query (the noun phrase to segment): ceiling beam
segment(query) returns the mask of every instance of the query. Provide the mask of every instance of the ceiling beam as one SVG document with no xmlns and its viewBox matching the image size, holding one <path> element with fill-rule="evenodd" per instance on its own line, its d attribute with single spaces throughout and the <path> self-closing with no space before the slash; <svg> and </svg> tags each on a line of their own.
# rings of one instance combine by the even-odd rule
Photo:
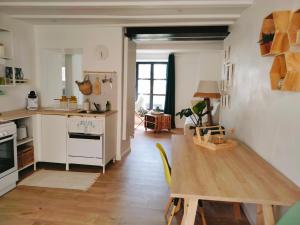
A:
<svg viewBox="0 0 300 225">
<path fill-rule="evenodd" d="M 135 40 L 144 41 L 154 40 L 159 41 L 169 40 L 176 41 L 185 41 L 192 40 L 190 41 L 201 40 L 223 40 L 229 35 L 228 26 L 197 26 L 189 27 L 183 26 L 181 27 L 146 27 L 126 28 L 125 35 L 130 38 Z"/>
<path fill-rule="evenodd" d="M 96 7 L 94 6 L 101 7 L 159 7 L 164 6 L 169 7 L 174 6 L 193 7 L 195 6 L 202 7 L 247 7 L 252 5 L 253 0 L 225 0 L 213 1 L 209 0 L 197 1 L 189 0 L 185 1 L 181 0 L 175 0 L 171 1 L 113 1 L 70 1 L 1 1 L 0 6 L 11 7 Z"/>
<path fill-rule="evenodd" d="M 209 14 L 187 15 L 183 15 L 179 14 L 175 15 L 48 15 L 26 14 L 15 14 L 13 15 L 9 15 L 13 18 L 18 19 L 121 19 L 138 20 L 142 19 L 145 20 L 149 19 L 153 20 L 164 19 L 174 19 L 178 20 L 183 19 L 232 19 L 237 19 L 241 16 L 238 14 Z"/>
<path fill-rule="evenodd" d="M 59 19 L 61 20 L 55 19 L 23 19 L 24 22 L 28 22 L 32 24 L 41 25 L 68 25 L 68 24 L 72 25 L 76 24 L 77 25 L 95 24 L 104 26 L 115 27 L 152 27 L 154 26 L 165 27 L 190 26 L 213 26 L 226 25 L 230 25 L 234 24 L 234 21 L 202 21 L 194 22 L 196 21 L 186 22 L 167 22 L 163 21 L 157 22 L 130 22 L 126 21 L 120 22 L 111 22 L 103 21 L 95 19 L 88 19 L 84 20 L 80 19 Z"/>
</svg>

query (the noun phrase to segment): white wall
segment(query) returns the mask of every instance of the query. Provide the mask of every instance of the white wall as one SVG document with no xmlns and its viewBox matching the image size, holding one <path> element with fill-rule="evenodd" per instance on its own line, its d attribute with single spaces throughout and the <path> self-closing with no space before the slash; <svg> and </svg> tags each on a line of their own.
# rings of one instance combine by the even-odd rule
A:
<svg viewBox="0 0 300 225">
<path fill-rule="evenodd" d="M 30 84 L 23 84 L 16 87 L 11 87 L 1 88 L 1 90 L 5 91 L 6 95 L 0 97 L 0 112 L 18 109 L 21 108 L 25 108 L 26 104 L 26 97 L 29 91 L 34 87 L 35 71 L 35 56 L 34 51 L 35 47 L 34 42 L 34 29 L 31 25 L 18 21 L 13 20 L 4 15 L 0 15 L 0 27 L 5 27 L 12 32 L 13 59 L 9 61 L 8 66 L 21 67 L 23 71 L 25 78 L 30 80 Z M 2 69 L 1 74 L 4 73 Z"/>
<path fill-rule="evenodd" d="M 197 42 L 171 42 L 167 43 L 165 42 L 149 44 L 141 43 L 138 44 L 137 57 L 137 61 L 167 61 L 170 53 L 175 53 L 175 74 L 176 78 L 175 97 L 175 112 L 177 112 L 184 108 L 190 107 L 191 100 L 193 99 L 193 95 L 197 88 L 199 80 L 219 80 L 222 72 L 223 56 L 223 41 L 199 41 Z M 183 128 L 185 120 L 176 116 L 175 120 L 177 128 Z"/>
<path fill-rule="evenodd" d="M 141 50 L 137 50 L 137 61 L 141 62 L 145 61 L 147 62 L 151 61 L 160 62 L 164 62 L 168 61 L 168 55 L 169 55 L 171 51 L 160 51 L 162 50 L 150 51 L 150 52 L 146 50 L 146 51 Z"/>
<path fill-rule="evenodd" d="M 179 112 L 181 109 L 186 108 L 191 106 L 191 101 L 193 98 L 193 94 L 196 92 L 199 80 L 219 80 L 222 72 L 223 54 L 223 50 L 205 50 L 195 53 L 175 53 L 175 72 L 176 76 L 175 99 L 175 112 Z M 175 120 L 176 124 L 176 128 L 180 128 L 184 127 L 185 119 L 181 119 L 177 116 Z"/>
<path fill-rule="evenodd" d="M 38 56 L 43 49 L 80 49 L 83 51 L 82 58 L 82 64 L 83 70 L 102 71 L 116 71 L 118 76 L 113 78 L 117 79 L 121 75 L 122 71 L 122 29 L 117 27 L 113 28 L 97 26 L 98 25 L 88 25 L 82 26 L 78 26 L 37 26 L 36 30 L 37 50 L 37 54 Z M 118 80 L 114 80 L 113 87 L 115 88 L 108 94 L 106 94 L 104 85 L 101 98 L 90 96 L 91 101 L 96 101 L 104 107 L 106 100 L 110 100 L 112 104 L 112 108 L 116 110 L 117 106 Z M 96 49 L 98 45 L 105 45 L 109 50 L 109 57 L 105 60 L 99 60 L 96 54 L 97 50 Z M 39 73 L 43 73 L 43 68 L 38 68 Z M 43 92 L 43 90 L 40 90 L 42 94 L 48 94 Z M 42 84 L 42 81 L 37 82 Z M 100 77 L 103 79 L 104 75 Z M 105 86 L 109 86 L 107 83 Z M 107 91 L 111 91 L 108 88 Z M 38 60 L 37 63 L 39 65 Z"/>
<path fill-rule="evenodd" d="M 83 72 L 82 65 L 82 55 L 80 54 L 72 54 L 72 83 L 75 84 L 73 83 L 77 80 L 80 80 L 82 77 L 82 70 Z M 81 105 L 82 105 L 83 101 L 83 96 L 77 87 L 73 85 L 72 87 L 72 93 L 74 96 L 78 96 L 78 104 Z"/>
<path fill-rule="evenodd" d="M 227 127 L 235 127 L 237 137 L 243 141 L 274 166 L 298 185 L 300 185 L 300 153 L 299 149 L 300 145 L 299 132 L 300 122 L 299 118 L 300 112 L 300 108 L 299 101 L 300 93 L 293 93 L 276 91 L 272 91 L 270 85 L 269 73 L 272 63 L 273 57 L 261 57 L 258 43 L 257 45 L 262 19 L 274 10 L 280 10 L 295 9 L 300 7 L 299 0 L 273 0 L 271 4 L 269 0 L 256 0 L 252 7 L 246 10 L 236 24 L 231 27 L 231 34 L 224 44 L 231 45 L 231 60 L 235 65 L 234 88 L 232 92 L 232 105 L 230 110 L 225 110 L 222 114 L 223 124 Z M 255 222 L 255 208 L 247 206 L 247 211 L 251 220 Z"/>
<path fill-rule="evenodd" d="M 118 129 L 117 140 L 119 140 L 118 145 L 117 159 L 120 159 L 121 139 L 122 99 L 122 85 L 123 39 L 123 32 L 121 27 L 105 27 L 97 25 L 65 25 L 57 26 L 45 25 L 45 26 L 36 26 L 36 39 L 37 43 L 36 52 L 38 56 L 43 49 L 82 49 L 82 66 L 83 70 L 102 71 L 117 71 L 117 76 L 113 77 L 113 88 L 111 92 L 108 82 L 104 87 L 102 84 L 102 96 L 91 97 L 91 101 L 101 102 L 103 108 L 105 107 L 104 103 L 108 100 L 110 100 L 112 104 L 112 109 L 118 109 Z M 99 60 L 97 56 L 97 46 L 102 45 L 107 47 L 109 51 L 108 58 L 104 60 Z M 37 72 L 42 73 L 42 69 L 38 67 Z M 41 80 L 37 79 L 37 84 L 42 84 Z M 39 61 L 37 59 L 37 65 L 40 65 Z"/>
<path fill-rule="evenodd" d="M 42 68 L 38 73 L 37 79 L 38 77 L 41 82 L 39 85 L 39 95 L 42 106 L 50 106 L 54 104 L 58 104 L 58 101 L 53 99 L 58 99 L 62 94 L 63 86 L 61 74 L 62 66 L 65 65 L 65 55 L 61 52 L 50 50 L 44 50 L 40 52 L 39 57 L 38 57 L 41 64 L 40 68 Z"/>
</svg>

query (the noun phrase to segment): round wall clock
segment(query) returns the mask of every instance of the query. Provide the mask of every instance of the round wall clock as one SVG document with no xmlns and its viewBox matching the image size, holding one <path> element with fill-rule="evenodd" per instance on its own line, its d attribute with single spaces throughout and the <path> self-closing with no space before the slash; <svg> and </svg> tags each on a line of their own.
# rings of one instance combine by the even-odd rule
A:
<svg viewBox="0 0 300 225">
<path fill-rule="evenodd" d="M 98 47 L 97 45 L 95 52 L 96 52 L 96 56 L 98 60 L 103 60 L 107 59 L 109 55 L 109 51 L 107 47 L 103 45 L 99 45 Z"/>
</svg>

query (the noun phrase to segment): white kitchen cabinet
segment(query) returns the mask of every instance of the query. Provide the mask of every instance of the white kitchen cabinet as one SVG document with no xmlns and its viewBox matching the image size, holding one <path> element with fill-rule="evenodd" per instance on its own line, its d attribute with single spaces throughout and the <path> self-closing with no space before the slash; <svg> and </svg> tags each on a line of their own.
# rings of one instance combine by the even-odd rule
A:
<svg viewBox="0 0 300 225">
<path fill-rule="evenodd" d="M 68 170 L 70 164 L 77 164 L 88 165 L 101 166 L 104 174 L 106 164 L 112 160 L 114 161 L 116 157 L 116 116 L 118 114 L 113 114 L 105 117 L 89 116 L 88 117 L 82 116 L 69 116 L 67 123 L 68 136 L 67 145 L 67 163 L 66 167 Z"/>
<path fill-rule="evenodd" d="M 67 153 L 66 149 L 67 135 L 67 117 L 58 115 L 42 115 L 41 118 L 41 156 L 40 158 L 42 162 L 61 163 L 66 163 Z"/>
</svg>

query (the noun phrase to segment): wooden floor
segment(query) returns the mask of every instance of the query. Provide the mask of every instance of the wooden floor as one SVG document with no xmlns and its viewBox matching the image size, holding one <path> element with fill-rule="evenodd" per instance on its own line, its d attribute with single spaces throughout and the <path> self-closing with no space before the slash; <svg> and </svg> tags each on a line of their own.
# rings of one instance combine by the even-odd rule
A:
<svg viewBox="0 0 300 225">
<path fill-rule="evenodd" d="M 143 130 L 139 127 L 132 145 L 132 152 L 125 157 L 121 162 L 111 163 L 108 167 L 105 175 L 101 176 L 88 192 L 58 189 L 39 188 L 19 186 L 14 190 L 0 198 L 0 225 L 164 225 L 163 209 L 168 197 L 168 189 L 165 183 L 162 164 L 160 157 L 154 146 L 155 142 L 160 142 L 169 150 L 171 135 L 166 133 L 160 134 L 154 134 L 150 132 L 145 134 Z M 249 225 L 243 216 L 243 220 L 235 221 L 233 217 L 231 205 L 220 203 L 211 203 L 205 202 L 205 208 L 208 225 Z M 180 225 L 182 211 L 173 221 L 173 225 Z M 71 170 L 98 171 L 94 168 L 84 169 L 81 167 L 71 167 Z M 201 224 L 197 218 L 196 223 Z M 180 133 L 180 131 L 175 131 L 175 133 Z M 56 166 L 55 169 L 60 168 Z"/>
</svg>

